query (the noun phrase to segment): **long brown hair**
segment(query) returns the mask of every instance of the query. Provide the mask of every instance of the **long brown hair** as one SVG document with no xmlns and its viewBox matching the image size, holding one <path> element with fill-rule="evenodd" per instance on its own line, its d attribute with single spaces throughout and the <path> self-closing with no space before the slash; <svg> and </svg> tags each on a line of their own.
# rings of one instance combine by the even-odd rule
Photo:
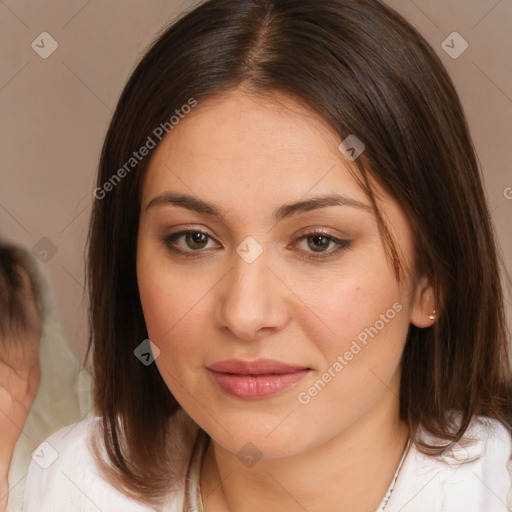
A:
<svg viewBox="0 0 512 512">
<path fill-rule="evenodd" d="M 452 442 L 461 438 L 475 414 L 495 418 L 511 428 L 512 381 L 498 252 L 475 153 L 463 110 L 452 82 L 438 57 L 421 35 L 397 13 L 377 0 L 209 0 L 182 16 L 157 38 L 131 75 L 116 108 L 102 150 L 96 187 L 103 190 L 94 203 L 88 241 L 88 282 L 90 298 L 90 345 L 93 349 L 96 409 L 103 419 L 106 454 L 126 493 L 156 503 L 168 489 L 169 463 L 166 450 L 169 420 L 179 407 L 154 365 L 144 366 L 134 355 L 134 349 L 148 337 L 140 302 L 136 274 L 136 243 L 142 178 L 150 158 L 142 159 L 128 171 L 126 164 L 134 152 L 155 137 L 155 130 L 193 97 L 200 104 L 218 94 L 242 87 L 257 94 L 286 93 L 316 111 L 342 139 L 355 133 L 367 147 L 356 163 L 357 177 L 375 206 L 383 240 L 400 280 L 402 267 L 390 233 L 378 210 L 372 183 L 377 182 L 402 206 L 414 234 L 415 274 L 428 276 L 435 290 L 437 317 L 434 326 L 422 329 L 411 325 L 402 359 L 400 413 L 414 434 L 422 424 L 428 431 Z M 449 414 L 453 409 L 461 412 L 460 426 L 452 433 Z M 433 455 L 441 451 L 417 439 L 418 448 Z M 124 166 L 126 171 L 120 180 L 111 177 Z"/>
</svg>

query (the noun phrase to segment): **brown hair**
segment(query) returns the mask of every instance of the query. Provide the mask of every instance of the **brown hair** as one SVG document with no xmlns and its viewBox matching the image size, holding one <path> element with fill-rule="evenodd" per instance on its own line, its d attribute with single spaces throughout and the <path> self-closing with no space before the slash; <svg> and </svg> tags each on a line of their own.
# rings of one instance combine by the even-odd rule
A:
<svg viewBox="0 0 512 512">
<path fill-rule="evenodd" d="M 31 274 L 31 257 L 27 250 L 20 246 L 14 245 L 0 238 L 0 343 L 9 343 L 10 334 L 25 332 L 33 328 L 33 318 L 28 318 L 27 301 L 33 300 L 40 314 L 41 310 L 39 290 Z M 28 277 L 27 282 L 23 282 L 24 274 Z"/>
<path fill-rule="evenodd" d="M 453 85 L 439 58 L 420 34 L 392 9 L 374 0 L 210 0 L 184 15 L 158 37 L 132 74 L 120 98 L 104 142 L 97 181 L 101 188 L 172 114 L 192 97 L 199 102 L 241 86 L 264 97 L 278 91 L 301 101 L 321 116 L 343 140 L 350 134 L 356 134 L 367 147 L 356 163 L 358 178 L 375 206 L 383 239 L 400 280 L 401 266 L 391 236 L 378 210 L 372 179 L 392 195 L 406 214 L 415 237 L 415 276 L 426 275 L 434 286 L 438 314 L 434 326 L 422 329 L 411 325 L 403 355 L 400 412 L 414 434 L 419 425 L 449 441 L 460 440 L 474 414 L 495 418 L 511 428 L 512 383 L 498 252 L 475 153 L 462 107 Z M 142 178 L 149 160 L 144 159 L 103 198 L 94 202 L 88 242 L 88 281 L 90 297 L 90 344 L 94 352 L 95 403 L 104 425 L 104 440 L 107 456 L 126 493 L 156 503 L 168 490 L 168 460 L 166 448 L 169 419 L 180 408 L 154 365 L 146 367 L 134 356 L 134 349 L 148 336 L 139 298 L 136 274 L 136 243 Z M 451 432 L 449 411 L 461 411 L 460 427 Z M 417 439 L 417 446 L 426 453 L 437 454 L 441 451 Z"/>
</svg>

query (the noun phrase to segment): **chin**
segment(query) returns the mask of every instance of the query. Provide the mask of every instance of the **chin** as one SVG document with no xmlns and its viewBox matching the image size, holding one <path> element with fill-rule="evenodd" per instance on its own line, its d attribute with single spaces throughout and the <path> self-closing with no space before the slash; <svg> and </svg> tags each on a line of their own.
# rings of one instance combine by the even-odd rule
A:
<svg viewBox="0 0 512 512">
<path fill-rule="evenodd" d="M 241 457 L 251 456 L 269 459 L 273 459 L 291 456 L 311 448 L 314 444 L 314 440 L 309 438 L 308 434 L 311 430 L 295 423 L 286 425 L 278 425 L 286 416 L 286 414 L 277 419 L 273 417 L 272 427 L 258 421 L 258 413 L 255 417 L 233 413 L 238 416 L 230 422 L 227 416 L 223 415 L 222 427 L 215 421 L 210 418 L 205 422 L 195 420 L 216 443 L 226 450 Z"/>
</svg>

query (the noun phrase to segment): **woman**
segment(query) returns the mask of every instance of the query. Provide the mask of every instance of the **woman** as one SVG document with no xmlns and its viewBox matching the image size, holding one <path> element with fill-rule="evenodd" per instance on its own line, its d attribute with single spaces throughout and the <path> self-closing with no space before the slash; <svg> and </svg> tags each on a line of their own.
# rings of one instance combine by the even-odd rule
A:
<svg viewBox="0 0 512 512">
<path fill-rule="evenodd" d="M 161 35 L 135 69 L 121 97 L 106 137 L 100 164 L 89 241 L 90 316 L 97 418 L 59 431 L 46 441 L 59 456 L 49 468 L 31 465 L 25 495 L 26 511 L 94 510 L 289 511 L 295 510 L 406 511 L 452 510 L 505 512 L 511 499 L 511 373 L 496 245 L 468 127 L 452 82 L 430 46 L 403 18 L 380 2 L 365 0 L 210 0 L 185 15 Z"/>
</svg>

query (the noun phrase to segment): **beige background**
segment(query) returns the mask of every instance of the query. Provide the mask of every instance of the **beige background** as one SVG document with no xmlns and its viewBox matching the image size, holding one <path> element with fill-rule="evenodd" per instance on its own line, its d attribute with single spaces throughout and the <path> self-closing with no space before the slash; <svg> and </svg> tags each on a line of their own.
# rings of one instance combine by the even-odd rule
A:
<svg viewBox="0 0 512 512">
<path fill-rule="evenodd" d="M 66 337 L 75 354 L 82 358 L 87 337 L 84 287 L 84 248 L 88 219 L 93 199 L 93 179 L 103 138 L 113 109 L 130 71 L 165 23 L 194 2 L 165 0 L 88 0 L 49 1 L 27 0 L 0 0 L 0 234 L 36 250 L 53 285 L 58 314 Z M 487 194 L 508 269 L 512 271 L 512 169 L 512 94 L 512 2 L 508 0 L 389 0 L 390 4 L 414 24 L 438 52 L 455 82 L 465 108 L 484 172 Z M 453 59 L 442 48 L 441 43 L 454 31 L 460 33 L 470 46 L 459 58 Z M 30 45 L 43 32 L 47 32 L 58 42 L 58 49 L 45 60 Z"/>
</svg>

